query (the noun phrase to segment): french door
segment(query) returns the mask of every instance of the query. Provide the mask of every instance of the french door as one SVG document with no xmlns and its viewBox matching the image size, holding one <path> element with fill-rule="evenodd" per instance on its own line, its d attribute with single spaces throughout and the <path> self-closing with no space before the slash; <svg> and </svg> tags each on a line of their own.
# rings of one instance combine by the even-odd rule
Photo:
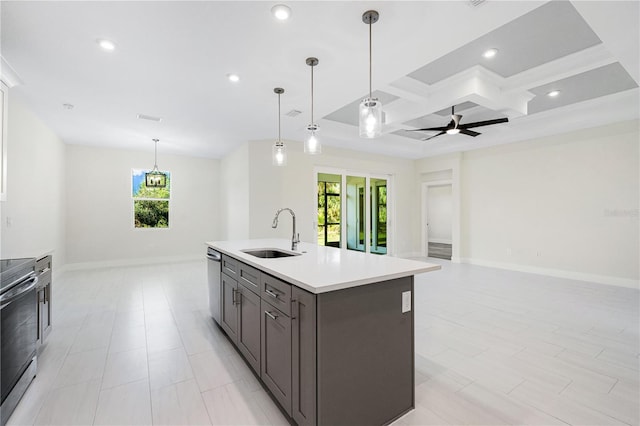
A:
<svg viewBox="0 0 640 426">
<path fill-rule="evenodd" d="M 387 254 L 390 227 L 388 205 L 388 197 L 390 196 L 391 176 L 354 173 L 337 170 L 329 170 L 316 172 L 316 187 L 318 244 L 377 254 Z"/>
</svg>

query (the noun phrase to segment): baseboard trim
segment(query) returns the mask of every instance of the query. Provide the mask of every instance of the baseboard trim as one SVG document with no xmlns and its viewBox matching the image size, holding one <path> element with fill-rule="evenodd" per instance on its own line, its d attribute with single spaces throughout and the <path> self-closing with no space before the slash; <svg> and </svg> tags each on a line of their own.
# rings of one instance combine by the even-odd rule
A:
<svg viewBox="0 0 640 426">
<path fill-rule="evenodd" d="M 422 253 L 418 251 L 413 251 L 415 252 L 410 252 L 400 253 L 393 256 L 394 257 L 403 258 L 407 258 L 424 257 Z"/>
<path fill-rule="evenodd" d="M 471 258 L 458 258 L 459 262 L 468 264 L 529 273 L 589 282 L 640 290 L 640 280 L 636 280 L 618 277 L 584 273 L 573 271 L 561 270 L 549 268 L 544 268 L 526 265 L 497 262 Z"/>
<path fill-rule="evenodd" d="M 118 259 L 101 261 L 83 262 L 66 264 L 62 267 L 62 271 L 74 271 L 92 269 L 96 269 L 114 267 L 151 265 L 169 263 L 177 263 L 190 261 L 201 260 L 205 258 L 204 254 L 200 255 L 191 255 L 169 256 L 148 258 Z"/>
<path fill-rule="evenodd" d="M 443 239 L 429 239 L 429 243 L 449 244 L 450 244 L 451 246 L 452 242 L 451 240 Z"/>
</svg>

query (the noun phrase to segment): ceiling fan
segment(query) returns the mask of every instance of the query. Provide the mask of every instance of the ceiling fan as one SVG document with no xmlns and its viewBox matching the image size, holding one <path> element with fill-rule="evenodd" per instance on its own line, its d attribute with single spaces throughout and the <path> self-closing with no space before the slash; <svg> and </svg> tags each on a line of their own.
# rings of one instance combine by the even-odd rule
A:
<svg viewBox="0 0 640 426">
<path fill-rule="evenodd" d="M 426 141 L 445 134 L 456 134 L 460 133 L 469 136 L 475 137 L 481 134 L 481 133 L 468 129 L 472 128 L 508 122 L 508 118 L 501 118 L 464 124 L 460 124 L 460 121 L 463 115 L 455 114 L 454 106 L 451 107 L 451 120 L 446 127 L 435 127 L 418 129 L 406 130 L 409 131 L 438 131 L 439 133 L 421 140 Z"/>
</svg>

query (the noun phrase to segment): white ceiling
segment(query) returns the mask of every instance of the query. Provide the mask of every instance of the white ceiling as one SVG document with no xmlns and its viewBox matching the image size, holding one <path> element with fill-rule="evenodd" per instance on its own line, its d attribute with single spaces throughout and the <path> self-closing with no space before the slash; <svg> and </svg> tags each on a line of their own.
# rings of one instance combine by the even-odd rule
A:
<svg viewBox="0 0 640 426">
<path fill-rule="evenodd" d="M 20 82 L 11 89 L 11 95 L 20 98 L 67 143 L 153 151 L 152 138 L 160 138 L 159 152 L 221 158 L 246 140 L 273 140 L 277 135 L 277 97 L 272 88 L 282 86 L 282 133 L 284 140 L 301 141 L 310 118 L 310 68 L 304 62 L 309 55 L 319 58 L 315 71 L 315 112 L 324 144 L 409 158 L 416 158 L 522 140 L 639 117 L 639 1 L 578 1 L 568 2 L 486 1 L 475 8 L 467 1 L 347 1 L 287 1 L 293 12 L 290 21 L 278 22 L 269 13 L 275 2 L 255 1 L 94 2 L 90 1 L 5 1 L 0 2 L 2 74 Z M 357 104 L 368 92 L 368 29 L 360 16 L 368 9 L 378 10 L 381 18 L 373 27 L 373 87 L 383 101 L 386 120 L 383 137 L 373 140 L 359 139 L 356 125 Z M 508 116 L 510 123 L 481 128 L 482 136 L 447 135 L 424 142 L 419 138 L 429 136 L 403 130 L 448 123 L 447 110 L 456 103 L 466 122 Z M 115 52 L 105 52 L 95 43 L 98 38 L 112 39 L 117 45 Z M 498 56 L 489 62 L 480 55 L 487 47 L 499 48 Z M 159 123 L 136 119 L 139 113 L 163 118 Z M 556 86 L 563 91 L 553 102 L 545 94 Z M 241 82 L 230 84 L 225 75 L 239 73 Z M 283 115 L 293 109 L 303 112 L 294 118 Z M 75 105 L 70 111 L 62 107 L 63 103 Z"/>
</svg>

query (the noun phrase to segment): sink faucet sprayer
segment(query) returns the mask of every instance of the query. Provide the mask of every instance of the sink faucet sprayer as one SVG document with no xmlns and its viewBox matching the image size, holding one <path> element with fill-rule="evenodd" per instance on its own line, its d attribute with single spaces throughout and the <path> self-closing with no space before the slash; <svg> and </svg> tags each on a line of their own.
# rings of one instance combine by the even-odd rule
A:
<svg viewBox="0 0 640 426">
<path fill-rule="evenodd" d="M 296 219 L 295 214 L 292 209 L 288 208 L 280 208 L 276 213 L 272 224 L 272 228 L 276 228 L 278 224 L 278 218 L 280 213 L 285 210 L 289 211 L 291 213 L 293 221 L 293 228 L 292 245 L 291 249 L 295 251 L 297 249 L 297 245 L 300 241 L 299 238 L 299 234 L 296 234 Z"/>
</svg>

